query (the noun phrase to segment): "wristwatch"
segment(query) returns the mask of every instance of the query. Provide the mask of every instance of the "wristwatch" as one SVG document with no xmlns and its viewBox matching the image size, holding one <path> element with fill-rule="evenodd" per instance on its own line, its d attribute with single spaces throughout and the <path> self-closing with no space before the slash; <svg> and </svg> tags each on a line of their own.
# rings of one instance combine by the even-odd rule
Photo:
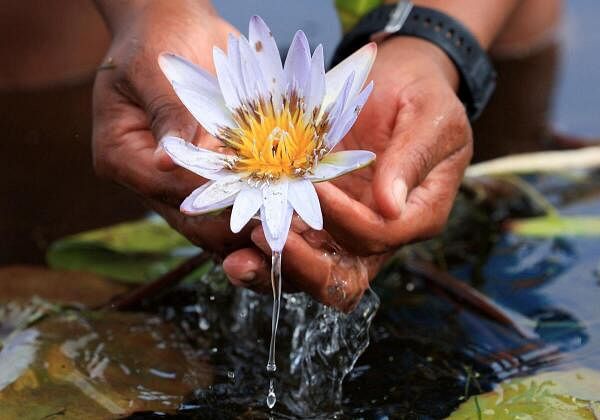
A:
<svg viewBox="0 0 600 420">
<path fill-rule="evenodd" d="M 356 26 L 345 35 L 335 52 L 332 64 L 336 64 L 370 41 L 380 42 L 392 36 L 411 36 L 421 38 L 433 43 L 443 50 L 453 62 L 460 74 L 460 81 L 458 96 L 465 106 L 469 118 L 472 122 L 479 116 L 491 98 L 496 85 L 496 73 L 488 56 L 471 33 L 457 20 L 437 10 L 415 6 L 409 1 L 401 1 L 396 4 L 384 5 L 375 9 L 362 18 Z"/>
</svg>

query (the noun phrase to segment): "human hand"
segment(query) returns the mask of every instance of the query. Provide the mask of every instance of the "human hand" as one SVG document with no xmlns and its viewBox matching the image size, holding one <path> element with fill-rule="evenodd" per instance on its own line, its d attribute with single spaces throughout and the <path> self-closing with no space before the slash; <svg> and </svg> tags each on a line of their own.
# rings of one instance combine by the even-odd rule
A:
<svg viewBox="0 0 600 420">
<path fill-rule="evenodd" d="M 226 252 L 249 242 L 248 229 L 240 235 L 233 235 L 229 228 L 228 215 L 189 217 L 179 212 L 179 205 L 188 194 L 204 182 L 202 178 L 175 165 L 158 145 L 158 141 L 167 133 L 176 135 L 206 148 L 214 148 L 218 143 L 195 120 L 180 102 L 158 65 L 157 60 L 160 53 L 169 51 L 186 57 L 201 67 L 213 70 L 212 57 L 213 45 L 225 48 L 228 33 L 236 33 L 235 29 L 215 14 L 208 1 L 203 0 L 114 2 L 110 0 L 96 0 L 113 33 L 113 41 L 104 64 L 99 70 L 94 87 L 94 117 L 93 148 L 95 169 L 100 175 L 110 178 L 136 191 L 175 228 L 194 242 L 211 251 Z"/>
<path fill-rule="evenodd" d="M 288 289 L 306 291 L 318 300 L 343 310 L 352 309 L 389 253 L 403 244 L 433 236 L 443 229 L 465 169 L 472 155 L 472 135 L 464 108 L 456 96 L 457 75 L 453 65 L 443 52 L 427 42 L 413 38 L 392 38 L 381 45 L 370 78 L 375 81 L 375 88 L 355 126 L 340 145 L 344 148 L 373 150 L 378 156 L 374 165 L 330 182 L 317 185 L 327 232 L 315 232 L 296 222 L 284 250 L 283 269 Z M 265 259 L 269 251 L 260 227 L 256 227 L 251 236 L 256 248 L 245 248 L 230 254 L 224 262 L 224 269 L 234 284 L 264 291 L 269 289 L 269 266 Z"/>
</svg>

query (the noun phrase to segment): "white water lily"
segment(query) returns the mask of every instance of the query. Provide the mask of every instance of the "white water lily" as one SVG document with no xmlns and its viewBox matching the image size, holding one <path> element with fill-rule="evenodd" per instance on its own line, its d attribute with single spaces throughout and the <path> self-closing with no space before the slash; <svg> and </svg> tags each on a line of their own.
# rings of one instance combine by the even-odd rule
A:
<svg viewBox="0 0 600 420">
<path fill-rule="evenodd" d="M 284 66 L 271 31 L 260 17 L 254 15 L 249 24 L 249 38 L 228 36 L 228 55 L 218 48 L 214 48 L 215 77 L 181 57 L 167 53 L 159 56 L 159 64 L 181 101 L 202 126 L 225 145 L 231 153 L 223 154 L 197 147 L 180 138 L 168 136 L 161 141 L 162 147 L 175 163 L 209 180 L 189 195 L 181 205 L 181 211 L 190 215 L 197 215 L 216 211 L 233 205 L 230 222 L 232 232 L 237 233 L 258 213 L 269 245 L 274 252 L 282 250 L 287 238 L 294 210 L 313 229 L 322 230 L 323 220 L 319 200 L 312 183 L 328 180 L 368 165 L 376 156 L 370 151 L 350 151 L 330 152 L 352 127 L 373 88 L 372 82 L 362 89 L 376 55 L 376 44 L 366 45 L 325 75 L 323 49 L 320 44 L 311 56 L 307 38 L 301 30 L 294 35 Z"/>
</svg>

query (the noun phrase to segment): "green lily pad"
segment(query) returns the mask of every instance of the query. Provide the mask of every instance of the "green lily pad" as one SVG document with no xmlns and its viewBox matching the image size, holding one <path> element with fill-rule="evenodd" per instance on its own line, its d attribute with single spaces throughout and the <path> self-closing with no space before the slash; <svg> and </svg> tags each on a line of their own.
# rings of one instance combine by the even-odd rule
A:
<svg viewBox="0 0 600 420">
<path fill-rule="evenodd" d="M 509 229 L 518 235 L 534 237 L 582 236 L 600 236 L 600 217 L 584 216 L 562 217 L 551 215 L 526 219 L 514 220 L 509 223 Z"/>
<path fill-rule="evenodd" d="M 47 254 L 47 262 L 50 267 L 60 269 L 86 271 L 128 283 L 141 283 L 153 280 L 167 272 L 198 251 L 189 241 L 162 221 L 154 219 L 145 219 L 140 221 L 130 222 L 67 237 L 52 244 Z"/>
<path fill-rule="evenodd" d="M 600 416 L 600 372 L 582 368 L 569 371 L 547 372 L 527 378 L 511 379 L 500 384 L 494 391 L 484 394 L 471 397 L 449 416 L 450 420 L 493 419 L 498 420 L 527 419 L 531 420 L 542 419 L 546 420 L 581 419 L 597 420 Z"/>
</svg>

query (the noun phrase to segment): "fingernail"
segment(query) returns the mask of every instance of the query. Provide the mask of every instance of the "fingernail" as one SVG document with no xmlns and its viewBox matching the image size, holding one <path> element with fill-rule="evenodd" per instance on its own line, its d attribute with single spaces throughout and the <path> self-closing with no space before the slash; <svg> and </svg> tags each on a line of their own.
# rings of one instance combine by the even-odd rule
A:
<svg viewBox="0 0 600 420">
<path fill-rule="evenodd" d="M 406 184 L 402 179 L 398 178 L 393 181 L 392 186 L 392 191 L 394 198 L 396 202 L 398 213 L 400 213 L 404 208 L 406 203 L 407 195 L 407 188 Z"/>
</svg>

